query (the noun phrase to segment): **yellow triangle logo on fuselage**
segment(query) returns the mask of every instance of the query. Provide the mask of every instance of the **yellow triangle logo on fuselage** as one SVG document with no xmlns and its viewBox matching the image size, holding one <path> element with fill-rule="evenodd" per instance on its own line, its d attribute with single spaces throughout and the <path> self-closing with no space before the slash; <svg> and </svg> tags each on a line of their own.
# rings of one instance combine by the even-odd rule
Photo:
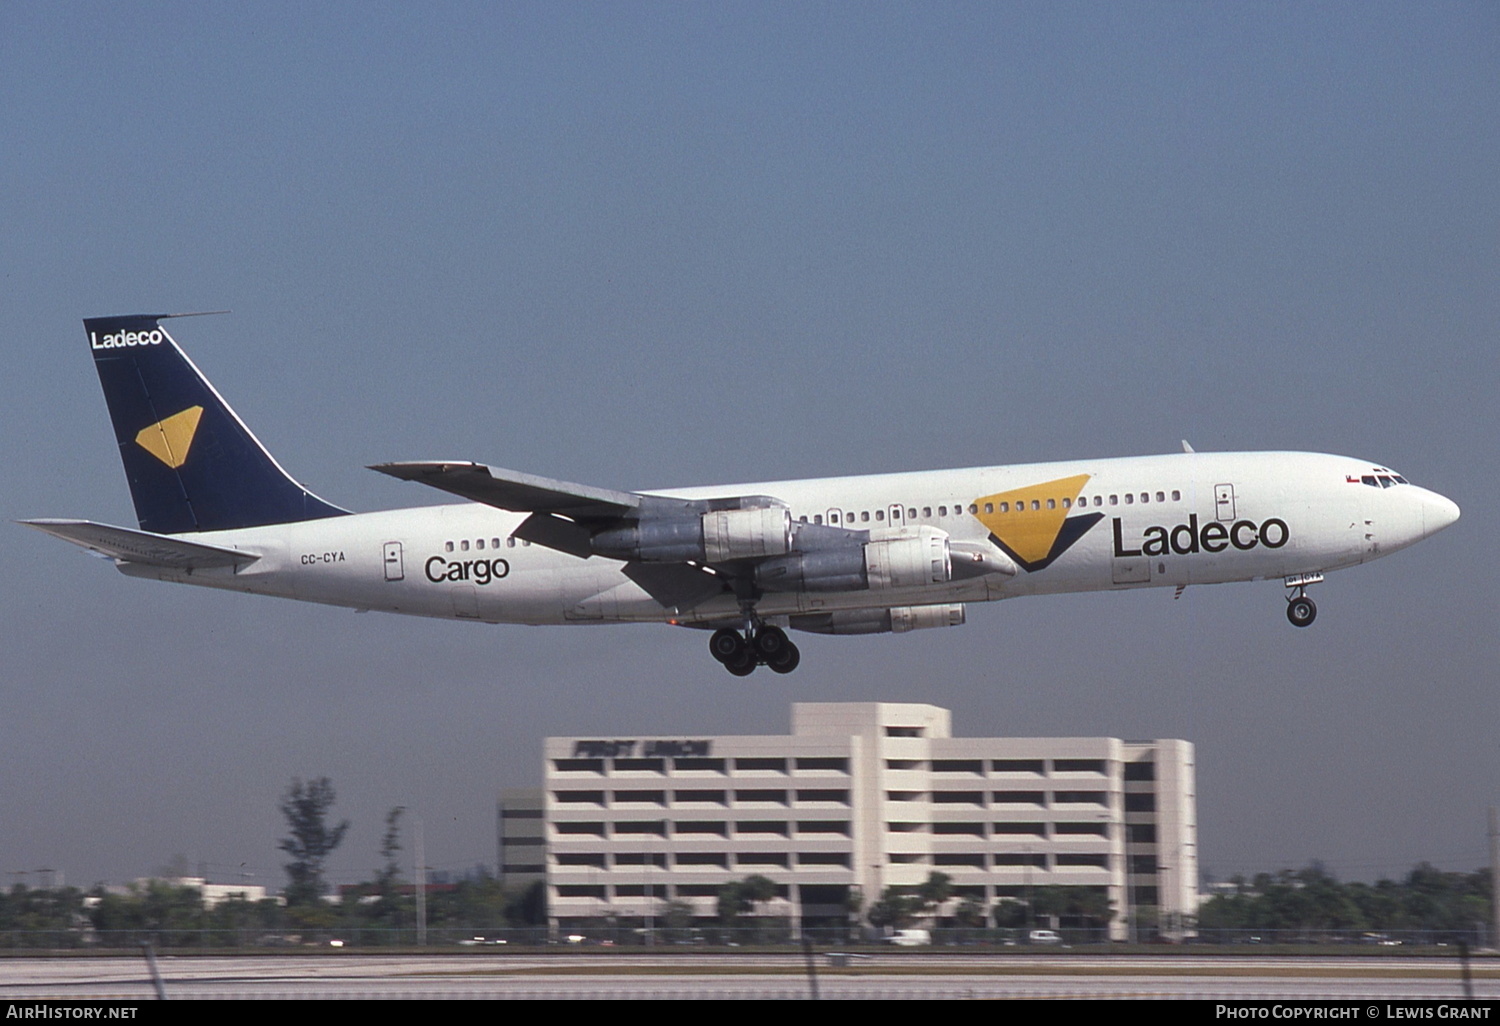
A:
<svg viewBox="0 0 1500 1026">
<path fill-rule="evenodd" d="M 203 406 L 193 406 L 142 429 L 135 438 L 136 443 L 173 470 L 181 467 L 185 462 L 203 412 Z"/>
<path fill-rule="evenodd" d="M 975 515 L 1010 552 L 1027 564 L 1037 564 L 1047 559 L 1071 510 L 1090 475 L 1084 474 L 1042 483 L 984 497 L 976 500 L 978 511 Z"/>
</svg>

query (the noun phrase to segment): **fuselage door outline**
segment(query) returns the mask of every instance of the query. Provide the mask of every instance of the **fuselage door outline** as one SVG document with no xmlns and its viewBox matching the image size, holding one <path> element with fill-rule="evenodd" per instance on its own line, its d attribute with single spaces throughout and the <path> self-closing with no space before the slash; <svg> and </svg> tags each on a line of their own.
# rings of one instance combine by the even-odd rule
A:
<svg viewBox="0 0 1500 1026">
<path fill-rule="evenodd" d="M 1234 486 L 1228 483 L 1214 485 L 1216 509 L 1216 520 L 1225 522 L 1232 521 L 1236 518 L 1236 504 Z"/>
</svg>

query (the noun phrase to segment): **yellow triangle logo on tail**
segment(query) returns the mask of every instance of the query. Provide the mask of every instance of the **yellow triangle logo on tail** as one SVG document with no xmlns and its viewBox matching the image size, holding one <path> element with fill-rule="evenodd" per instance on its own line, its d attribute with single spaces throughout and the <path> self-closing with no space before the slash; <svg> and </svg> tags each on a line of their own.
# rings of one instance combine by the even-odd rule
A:
<svg viewBox="0 0 1500 1026">
<path fill-rule="evenodd" d="M 185 462 L 203 411 L 203 406 L 193 406 L 142 429 L 136 436 L 135 442 L 173 470 L 181 467 Z"/>
</svg>

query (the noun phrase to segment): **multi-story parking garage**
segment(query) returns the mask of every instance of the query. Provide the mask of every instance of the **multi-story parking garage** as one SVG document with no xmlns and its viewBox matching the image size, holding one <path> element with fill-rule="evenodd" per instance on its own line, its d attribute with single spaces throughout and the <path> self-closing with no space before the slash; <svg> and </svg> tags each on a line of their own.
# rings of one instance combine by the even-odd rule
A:
<svg viewBox="0 0 1500 1026">
<path fill-rule="evenodd" d="M 699 916 L 713 917 L 720 887 L 755 873 L 779 886 L 769 911 L 797 921 L 842 916 L 850 889 L 874 897 L 890 886 L 918 885 L 934 871 L 951 876 L 956 894 L 991 908 L 1001 899 L 1022 899 L 1041 886 L 1087 887 L 1106 894 L 1116 914 L 1110 931 L 1121 938 L 1145 912 L 1170 919 L 1194 911 L 1197 877 L 1193 745 L 1177 740 L 1128 741 L 1111 738 L 953 738 L 948 710 L 929 705 L 894 703 L 795 703 L 789 736 L 550 738 L 545 743 L 545 787 L 541 793 L 508 792 L 502 807 L 502 866 L 508 878 L 544 873 L 554 922 L 661 914 L 663 899 L 687 902 Z"/>
</svg>

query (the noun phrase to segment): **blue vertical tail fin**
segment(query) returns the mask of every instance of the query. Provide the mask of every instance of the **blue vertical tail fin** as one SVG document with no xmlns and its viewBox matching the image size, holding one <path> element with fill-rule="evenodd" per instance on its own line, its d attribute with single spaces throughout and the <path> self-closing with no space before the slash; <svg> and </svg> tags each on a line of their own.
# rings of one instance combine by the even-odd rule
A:
<svg viewBox="0 0 1500 1026">
<path fill-rule="evenodd" d="M 110 413 L 141 529 L 161 534 L 223 530 L 319 519 L 348 513 L 311 493 L 282 469 L 159 323 L 173 315 L 135 315 L 84 319 L 84 325 Z"/>
</svg>

